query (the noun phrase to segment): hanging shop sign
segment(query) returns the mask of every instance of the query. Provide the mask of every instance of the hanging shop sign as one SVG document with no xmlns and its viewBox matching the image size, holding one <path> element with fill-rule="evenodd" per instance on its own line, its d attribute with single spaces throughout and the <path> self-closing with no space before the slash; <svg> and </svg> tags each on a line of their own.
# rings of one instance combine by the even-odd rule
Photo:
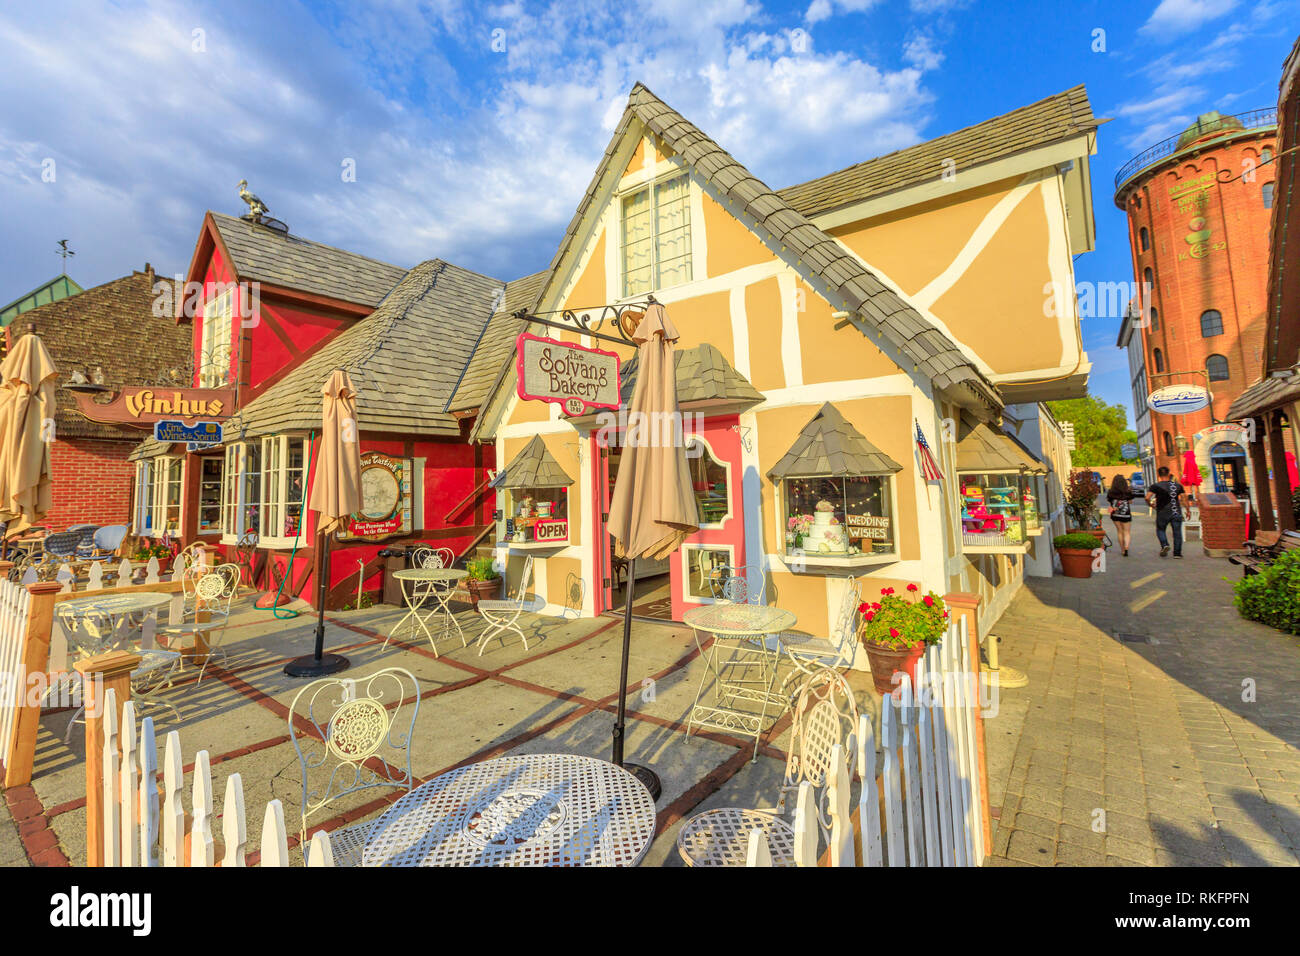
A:
<svg viewBox="0 0 1300 956">
<path fill-rule="evenodd" d="M 619 378 L 620 360 L 616 353 L 590 348 L 522 332 L 516 340 L 518 395 L 524 399 L 557 403 L 570 416 L 580 415 L 592 409 L 616 409 L 619 405 Z"/>
<path fill-rule="evenodd" d="M 1120 453 L 1122 458 L 1127 459 L 1125 460 L 1138 458 L 1139 452 L 1138 445 L 1131 443 L 1126 443 L 1121 445 Z"/>
<path fill-rule="evenodd" d="M 1212 395 L 1206 387 L 1198 385 L 1169 385 L 1156 390 L 1149 395 L 1147 401 L 1148 407 L 1155 412 L 1168 415 L 1180 415 L 1189 414 L 1210 406 Z"/>
<path fill-rule="evenodd" d="M 347 530 L 341 538 L 374 541 L 408 534 L 413 530 L 412 491 L 413 460 L 409 459 L 395 459 L 381 453 L 369 452 L 361 455 L 361 509 L 349 519 Z"/>
<path fill-rule="evenodd" d="M 538 520 L 534 525 L 534 540 L 539 542 L 546 541 L 562 541 L 567 539 L 568 535 L 567 520 L 553 520 Z"/>
<path fill-rule="evenodd" d="M 144 386 L 130 386 L 117 391 L 110 401 L 103 403 L 95 402 L 92 393 L 74 391 L 73 395 L 80 413 L 89 420 L 105 424 L 120 424 L 149 428 L 160 422 L 175 420 L 190 422 L 199 421 L 218 421 L 229 417 L 235 410 L 235 389 L 159 388 Z"/>
<path fill-rule="evenodd" d="M 219 443 L 223 440 L 222 426 L 219 422 L 201 421 L 189 426 L 181 420 L 162 420 L 154 424 L 154 439 L 169 444 L 183 442 L 194 445 L 203 446 Z"/>
</svg>

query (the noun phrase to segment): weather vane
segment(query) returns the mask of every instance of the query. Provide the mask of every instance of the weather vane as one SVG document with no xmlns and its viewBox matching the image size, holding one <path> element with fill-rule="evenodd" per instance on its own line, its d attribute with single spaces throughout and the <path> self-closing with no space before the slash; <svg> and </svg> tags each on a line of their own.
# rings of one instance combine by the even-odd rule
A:
<svg viewBox="0 0 1300 956">
<path fill-rule="evenodd" d="M 60 255 L 63 261 L 62 272 L 66 276 L 66 262 L 68 257 L 76 254 L 74 251 L 68 248 L 69 239 L 60 239 L 57 244 L 60 248 L 55 253 Z"/>
</svg>

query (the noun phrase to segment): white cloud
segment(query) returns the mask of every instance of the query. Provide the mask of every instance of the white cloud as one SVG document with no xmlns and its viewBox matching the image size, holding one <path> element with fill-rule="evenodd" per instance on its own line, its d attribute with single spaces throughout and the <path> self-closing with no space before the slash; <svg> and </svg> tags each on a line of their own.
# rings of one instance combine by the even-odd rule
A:
<svg viewBox="0 0 1300 956">
<path fill-rule="evenodd" d="M 864 13 L 878 4 L 881 0 L 813 0 L 805 15 L 806 22 L 815 23 L 829 18 L 833 15 L 852 13 Z"/>
<path fill-rule="evenodd" d="M 1139 32 L 1159 38 L 1170 38 L 1194 31 L 1209 21 L 1220 18 L 1237 7 L 1239 0 L 1161 0 L 1155 11 L 1141 28 Z"/>
<path fill-rule="evenodd" d="M 934 47 L 933 39 L 929 35 L 921 34 L 908 40 L 904 46 L 903 55 L 906 61 L 922 71 L 928 71 L 938 68 L 944 60 L 944 54 Z"/>
</svg>

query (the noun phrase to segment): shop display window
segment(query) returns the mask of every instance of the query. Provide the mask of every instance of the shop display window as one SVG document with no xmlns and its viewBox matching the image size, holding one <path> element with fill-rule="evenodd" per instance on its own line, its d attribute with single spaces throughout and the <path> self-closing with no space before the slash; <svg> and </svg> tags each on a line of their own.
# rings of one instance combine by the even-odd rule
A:
<svg viewBox="0 0 1300 956">
<path fill-rule="evenodd" d="M 539 488 L 508 488 L 504 490 L 504 503 L 505 541 L 514 544 L 541 544 L 567 542 L 569 536 L 568 521 L 568 496 L 566 487 L 543 487 Z"/>
<path fill-rule="evenodd" d="M 893 555 L 896 551 L 896 532 L 894 525 L 891 477 L 886 475 L 824 476 L 782 479 L 783 521 L 786 555 L 815 559 Z"/>
<path fill-rule="evenodd" d="M 1037 500 L 1030 477 L 1022 473 L 971 473 L 959 475 L 960 515 L 964 550 L 1024 550 L 1028 536 L 1042 529 Z"/>
</svg>

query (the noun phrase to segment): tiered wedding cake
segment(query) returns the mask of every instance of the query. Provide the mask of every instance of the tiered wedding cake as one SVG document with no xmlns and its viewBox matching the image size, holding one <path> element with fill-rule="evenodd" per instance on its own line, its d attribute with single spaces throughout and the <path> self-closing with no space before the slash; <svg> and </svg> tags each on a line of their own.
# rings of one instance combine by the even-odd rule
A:
<svg viewBox="0 0 1300 956">
<path fill-rule="evenodd" d="M 814 519 L 806 550 L 822 553 L 846 553 L 848 549 L 848 541 L 843 527 L 834 515 L 832 504 L 824 499 L 816 503 Z"/>
</svg>

